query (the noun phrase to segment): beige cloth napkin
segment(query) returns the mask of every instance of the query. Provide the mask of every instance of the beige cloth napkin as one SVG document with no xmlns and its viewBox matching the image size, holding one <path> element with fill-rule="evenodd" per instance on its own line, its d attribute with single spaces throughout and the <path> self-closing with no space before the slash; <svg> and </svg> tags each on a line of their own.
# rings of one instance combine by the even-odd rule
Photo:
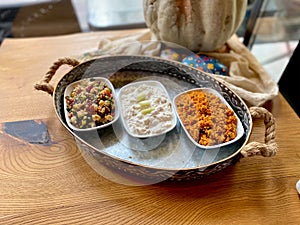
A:
<svg viewBox="0 0 300 225">
<path fill-rule="evenodd" d="M 255 57 L 238 39 L 235 35 L 225 44 L 227 45 L 223 48 L 215 52 L 204 52 L 204 54 L 217 58 L 225 65 L 229 68 L 229 76 L 212 75 L 217 79 L 223 82 L 232 90 L 237 94 L 250 106 L 261 106 L 267 101 L 278 95 L 278 86 L 272 79 Z M 135 55 L 158 56 L 160 55 L 161 42 L 156 41 L 148 28 L 132 35 L 106 37 L 100 40 L 99 43 L 98 50 L 94 52 L 90 52 L 80 56 L 79 60 L 83 61 L 104 55 Z"/>
</svg>

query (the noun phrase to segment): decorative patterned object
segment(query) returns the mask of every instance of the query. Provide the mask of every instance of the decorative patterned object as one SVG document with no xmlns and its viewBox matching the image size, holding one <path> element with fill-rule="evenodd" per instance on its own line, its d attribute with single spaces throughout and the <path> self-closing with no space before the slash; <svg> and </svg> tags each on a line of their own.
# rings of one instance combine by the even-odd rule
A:
<svg viewBox="0 0 300 225">
<path fill-rule="evenodd" d="M 215 58 L 201 54 L 199 55 L 193 54 L 195 55 L 190 55 L 184 58 L 182 61 L 183 64 L 191 66 L 195 68 L 203 71 L 206 72 L 219 75 L 223 75 L 227 76 L 228 74 L 228 68 L 218 60 Z"/>
<path fill-rule="evenodd" d="M 166 48 L 168 49 L 163 49 L 161 52 L 160 57 L 163 59 L 178 61 L 182 60 L 181 59 L 181 55 L 177 52 L 174 50 L 170 48 Z"/>
</svg>

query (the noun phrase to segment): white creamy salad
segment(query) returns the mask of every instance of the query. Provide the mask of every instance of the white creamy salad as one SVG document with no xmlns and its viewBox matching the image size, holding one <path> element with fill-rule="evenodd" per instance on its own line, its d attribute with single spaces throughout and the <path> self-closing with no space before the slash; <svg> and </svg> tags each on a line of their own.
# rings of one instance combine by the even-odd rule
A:
<svg viewBox="0 0 300 225">
<path fill-rule="evenodd" d="M 172 106 L 167 94 L 161 87 L 150 82 L 149 83 L 145 82 L 137 85 L 131 85 L 124 87 L 121 93 L 120 97 L 120 101 L 122 109 L 124 119 L 128 130 L 135 135 L 155 135 L 163 133 L 167 130 L 172 127 L 174 123 L 172 110 Z"/>
</svg>

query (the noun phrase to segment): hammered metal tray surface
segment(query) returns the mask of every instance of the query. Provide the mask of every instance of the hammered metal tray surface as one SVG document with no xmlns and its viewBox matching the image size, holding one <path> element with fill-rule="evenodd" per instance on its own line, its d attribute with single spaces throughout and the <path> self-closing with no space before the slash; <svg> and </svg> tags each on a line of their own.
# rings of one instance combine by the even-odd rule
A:
<svg viewBox="0 0 300 225">
<path fill-rule="evenodd" d="M 63 125 L 74 135 L 80 145 L 89 150 L 94 154 L 99 154 L 105 158 L 105 163 L 108 164 L 107 160 L 112 159 L 114 165 L 119 161 L 127 165 L 134 166 L 141 168 L 147 168 L 159 171 L 181 171 L 186 172 L 190 170 L 199 171 L 204 170 L 208 167 L 215 166 L 222 163 L 228 165 L 246 143 L 250 135 L 252 127 L 252 120 L 248 109 L 244 102 L 234 93 L 230 89 L 210 75 L 176 62 L 169 61 L 157 58 L 140 56 L 109 56 L 85 62 L 74 68 L 61 79 L 55 88 L 54 101 L 56 112 Z M 146 139 L 140 139 L 131 137 L 125 132 L 120 119 L 113 125 L 97 131 L 87 132 L 77 132 L 73 131 L 68 127 L 64 116 L 63 95 L 66 86 L 75 81 L 90 77 L 96 77 L 98 76 L 108 78 L 114 86 L 117 93 L 121 87 L 133 81 L 150 80 L 157 80 L 163 84 L 171 98 L 182 92 L 193 88 L 202 87 L 208 87 L 216 90 L 226 99 L 241 121 L 245 131 L 242 137 L 237 141 L 229 145 L 219 148 L 205 150 L 195 146 L 189 139 L 178 122 L 175 128 L 165 135 Z M 138 151 L 142 149 L 149 151 Z"/>
</svg>

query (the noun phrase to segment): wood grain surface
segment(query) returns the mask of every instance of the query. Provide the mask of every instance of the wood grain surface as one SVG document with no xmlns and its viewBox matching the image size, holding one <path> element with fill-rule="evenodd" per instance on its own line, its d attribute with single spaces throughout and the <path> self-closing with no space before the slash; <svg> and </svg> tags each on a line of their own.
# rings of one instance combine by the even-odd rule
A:
<svg viewBox="0 0 300 225">
<path fill-rule="evenodd" d="M 300 178 L 300 120 L 281 95 L 264 106 L 273 113 L 277 122 L 277 141 L 279 148 L 277 155 L 269 158 L 259 157 L 243 158 L 236 164 L 206 178 L 191 182 L 166 182 L 145 186 L 129 186 L 110 181 L 96 173 L 85 161 L 81 155 L 73 138 L 60 123 L 55 114 L 51 96 L 33 89 L 34 83 L 42 78 L 53 61 L 61 57 L 78 55 L 88 51 L 96 50 L 99 38 L 112 35 L 125 35 L 132 31 L 96 32 L 54 37 L 19 39 L 6 39 L 0 48 L 0 103 L 1 107 L 0 114 L 0 224 L 300 224 L 300 200 L 294 185 Z M 48 130 L 49 140 L 45 143 L 31 143 L 25 138 L 6 132 L 8 128 L 13 129 L 13 125 L 25 121 L 32 121 L 28 124 L 40 125 L 45 124 Z M 256 119 L 250 140 L 264 141 L 264 126 L 261 120 Z M 71 68 L 66 66 L 60 69 L 53 83 Z"/>
</svg>

